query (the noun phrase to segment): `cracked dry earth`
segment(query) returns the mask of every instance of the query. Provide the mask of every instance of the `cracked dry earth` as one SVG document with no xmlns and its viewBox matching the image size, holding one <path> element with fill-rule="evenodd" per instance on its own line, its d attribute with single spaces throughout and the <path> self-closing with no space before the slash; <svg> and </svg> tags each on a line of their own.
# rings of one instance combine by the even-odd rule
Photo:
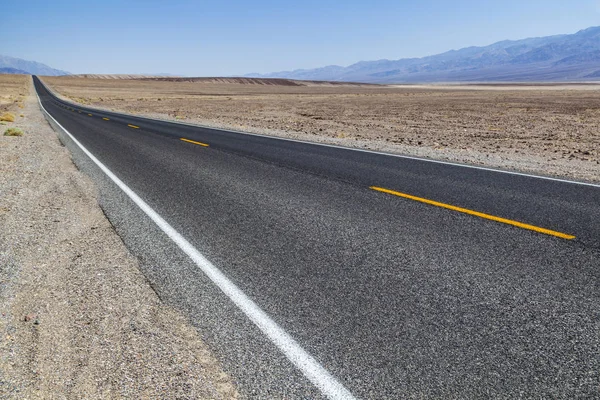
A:
<svg viewBox="0 0 600 400">
<path fill-rule="evenodd" d="M 24 129 L 23 137 L 0 137 L 0 398 L 7 399 L 84 399 L 118 398 L 155 399 L 230 399 L 238 397 L 235 386 L 193 328 L 182 315 L 162 303 L 138 269 L 138 262 L 128 251 L 97 204 L 94 184 L 73 165 L 67 148 L 62 146 L 41 113 L 29 77 L 23 77 L 19 112 L 25 115 L 9 125 Z M 8 86 L 0 74 L 0 91 Z M 8 104 L 5 109 L 19 107 Z"/>
</svg>

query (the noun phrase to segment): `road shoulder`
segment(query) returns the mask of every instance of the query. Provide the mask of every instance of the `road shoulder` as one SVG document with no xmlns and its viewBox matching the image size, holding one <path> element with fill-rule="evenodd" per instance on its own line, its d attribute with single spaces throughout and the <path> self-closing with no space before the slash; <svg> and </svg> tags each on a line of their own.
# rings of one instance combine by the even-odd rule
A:
<svg viewBox="0 0 600 400">
<path fill-rule="evenodd" d="M 0 226 L 1 301 L 0 374 L 0 398 L 114 398 L 238 398 L 235 385 L 194 329 L 182 315 L 162 303 L 138 268 L 138 261 L 129 253 L 98 205 L 94 183 L 75 167 L 67 149 L 63 147 L 41 113 L 31 84 L 22 111 L 24 117 L 10 125 L 23 129 L 24 137 L 0 137 Z"/>
</svg>

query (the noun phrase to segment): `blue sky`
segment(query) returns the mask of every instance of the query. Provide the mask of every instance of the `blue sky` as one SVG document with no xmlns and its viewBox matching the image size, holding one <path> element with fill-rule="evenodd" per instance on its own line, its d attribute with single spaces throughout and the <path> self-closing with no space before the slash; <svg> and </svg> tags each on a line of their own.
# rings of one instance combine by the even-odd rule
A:
<svg viewBox="0 0 600 400">
<path fill-rule="evenodd" d="M 3 8 L 11 13 L 4 15 L 0 24 L 0 54 L 37 61 L 75 73 L 157 73 L 164 72 L 194 76 L 230 75 L 318 67 L 333 64 L 348 65 L 361 60 L 394 59 L 425 56 L 472 45 L 485 45 L 502 40 L 574 32 L 587 27 L 600 25 L 600 0 L 489 0 L 358 1 L 306 0 L 295 2 L 257 0 L 253 2 L 235 1 L 94 1 L 23 1 Z"/>
</svg>

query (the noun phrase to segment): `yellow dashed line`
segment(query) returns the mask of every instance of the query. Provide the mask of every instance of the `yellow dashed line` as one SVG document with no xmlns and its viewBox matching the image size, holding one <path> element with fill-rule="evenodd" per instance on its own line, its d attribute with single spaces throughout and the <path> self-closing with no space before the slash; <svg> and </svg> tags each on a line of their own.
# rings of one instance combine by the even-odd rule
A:
<svg viewBox="0 0 600 400">
<path fill-rule="evenodd" d="M 94 116 L 92 114 L 88 114 L 88 116 Z"/>
<path fill-rule="evenodd" d="M 128 128 L 129 127 L 136 129 L 139 129 L 139 127 L 134 125 L 128 124 Z"/>
<path fill-rule="evenodd" d="M 103 120 L 109 121 L 109 118 L 103 118 Z"/>
<path fill-rule="evenodd" d="M 375 186 L 371 186 L 370 189 L 389 194 L 440 207 L 464 213 L 486 219 L 515 226 L 521 228 L 534 231 L 541 233 L 558 237 L 569 240 L 575 239 L 575 236 L 547 229 L 504 218 L 499 217 L 447 204 L 423 198 L 418 197 L 403 193 Z"/>
<path fill-rule="evenodd" d="M 190 143 L 198 145 L 205 147 L 209 147 L 209 144 L 204 143 L 191 140 L 184 138 L 180 138 L 180 140 Z"/>
</svg>

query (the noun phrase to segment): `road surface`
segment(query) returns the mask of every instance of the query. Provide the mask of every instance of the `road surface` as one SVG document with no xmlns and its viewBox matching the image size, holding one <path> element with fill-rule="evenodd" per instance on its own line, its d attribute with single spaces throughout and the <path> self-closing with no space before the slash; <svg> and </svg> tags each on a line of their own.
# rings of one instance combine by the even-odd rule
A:
<svg viewBox="0 0 600 400">
<path fill-rule="evenodd" d="M 279 139 L 149 119 L 97 110 L 57 99 L 34 77 L 36 91 L 54 126 L 59 124 L 73 137 L 62 135 L 79 167 L 94 178 L 99 187 L 101 205 L 131 251 L 140 259 L 144 273 L 161 298 L 186 314 L 235 379 L 244 397 L 252 398 L 348 398 L 397 399 L 402 398 L 551 397 L 565 398 L 598 396 L 600 383 L 600 192 L 599 186 Z M 312 378 L 289 353 L 286 342 L 277 344 L 234 298 L 241 294 L 263 314 L 320 368 Z M 177 234 L 175 240 L 99 168 L 72 138 L 88 151 Z M 240 293 L 230 294 L 193 259 L 195 250 Z M 189 243 L 193 255 L 177 244 L 177 237 Z"/>
</svg>

